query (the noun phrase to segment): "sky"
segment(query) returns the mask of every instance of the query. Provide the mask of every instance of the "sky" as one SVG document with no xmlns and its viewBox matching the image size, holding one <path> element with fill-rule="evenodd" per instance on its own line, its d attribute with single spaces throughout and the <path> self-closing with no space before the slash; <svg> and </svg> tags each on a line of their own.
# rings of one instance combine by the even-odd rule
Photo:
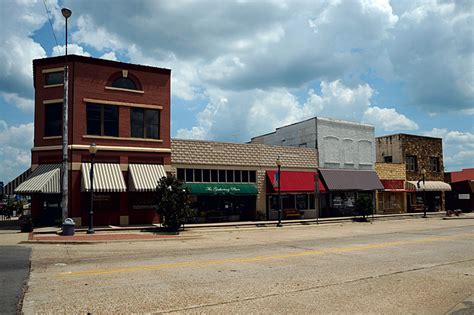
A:
<svg viewBox="0 0 474 315">
<path fill-rule="evenodd" d="M 91 1 L 69 0 L 0 0 L 0 15 L 0 181 L 8 182 L 30 166 L 33 140 L 34 92 L 32 80 L 32 60 L 64 54 L 65 33 L 61 7 L 69 7 L 73 13 L 68 23 L 69 35 L 68 53 L 172 69 L 171 136 L 175 138 L 246 142 L 252 137 L 273 131 L 278 127 L 316 116 L 341 119 L 372 124 L 377 136 L 399 133 L 409 133 L 443 138 L 445 172 L 474 166 L 474 1 L 415 0 L 253 1 L 159 1 L 99 0 Z"/>
</svg>

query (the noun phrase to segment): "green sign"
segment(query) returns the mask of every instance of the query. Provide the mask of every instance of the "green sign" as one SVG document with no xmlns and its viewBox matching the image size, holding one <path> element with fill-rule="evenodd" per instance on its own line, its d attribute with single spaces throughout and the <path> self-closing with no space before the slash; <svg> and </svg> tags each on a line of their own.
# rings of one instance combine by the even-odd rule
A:
<svg viewBox="0 0 474 315">
<path fill-rule="evenodd" d="M 188 183 L 183 185 L 191 190 L 191 194 L 196 195 L 211 195 L 215 194 L 228 195 L 255 195 L 259 192 L 255 184 L 232 184 L 196 183 Z"/>
</svg>

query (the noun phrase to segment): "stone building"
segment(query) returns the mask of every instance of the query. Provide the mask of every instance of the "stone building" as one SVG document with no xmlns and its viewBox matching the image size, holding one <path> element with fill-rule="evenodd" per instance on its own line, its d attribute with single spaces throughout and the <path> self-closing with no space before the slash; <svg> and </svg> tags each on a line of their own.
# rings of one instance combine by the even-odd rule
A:
<svg viewBox="0 0 474 315">
<path fill-rule="evenodd" d="M 442 139 L 438 138 L 405 134 L 396 134 L 376 138 L 376 160 L 380 163 L 401 163 L 405 165 L 406 183 L 405 188 L 411 192 L 407 194 L 406 207 L 407 211 L 422 211 L 426 205 L 428 211 L 437 211 L 445 209 L 445 191 L 451 190 L 450 186 L 444 182 L 444 171 L 443 158 Z"/>
<path fill-rule="evenodd" d="M 357 198 L 362 195 L 367 195 L 375 201 L 375 191 L 383 188 L 374 170 L 375 158 L 375 144 L 374 127 L 370 125 L 340 120 L 316 117 L 278 128 L 274 132 L 251 138 L 251 143 L 259 143 L 282 146 L 315 148 L 318 152 L 319 174 L 327 189 L 321 196 L 321 216 L 353 216 Z"/>
<path fill-rule="evenodd" d="M 286 147 L 257 144 L 243 144 L 193 140 L 172 139 L 171 143 L 172 153 L 171 159 L 172 165 L 172 172 L 191 189 L 195 222 L 277 219 L 278 205 L 277 195 L 278 185 L 275 176 L 277 168 L 276 159 L 280 157 L 281 167 L 280 188 L 282 200 L 283 218 L 316 218 L 315 195 L 315 184 L 317 164 L 317 154 L 315 149 Z"/>
</svg>

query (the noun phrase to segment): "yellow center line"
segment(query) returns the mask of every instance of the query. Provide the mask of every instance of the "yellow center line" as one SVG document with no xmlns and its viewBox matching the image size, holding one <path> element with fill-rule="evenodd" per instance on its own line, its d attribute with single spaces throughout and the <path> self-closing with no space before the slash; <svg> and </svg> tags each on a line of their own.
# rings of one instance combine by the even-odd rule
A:
<svg viewBox="0 0 474 315">
<path fill-rule="evenodd" d="M 111 274 L 120 273 L 127 273 L 141 271 L 152 271 L 168 269 L 185 268 L 192 268 L 212 266 L 228 264 L 260 262 L 274 260 L 281 260 L 291 258 L 337 253 L 345 253 L 368 250 L 395 247 L 405 245 L 411 245 L 458 239 L 474 236 L 474 232 L 450 236 L 442 236 L 432 237 L 415 240 L 398 241 L 342 247 L 329 248 L 317 250 L 307 250 L 299 252 L 275 255 L 246 257 L 232 258 L 216 260 L 200 261 L 194 261 L 171 263 L 166 263 L 155 265 L 146 265 L 129 267 L 106 269 L 92 269 L 80 271 L 72 271 L 59 273 L 60 277 L 69 276 L 90 276 Z"/>
</svg>

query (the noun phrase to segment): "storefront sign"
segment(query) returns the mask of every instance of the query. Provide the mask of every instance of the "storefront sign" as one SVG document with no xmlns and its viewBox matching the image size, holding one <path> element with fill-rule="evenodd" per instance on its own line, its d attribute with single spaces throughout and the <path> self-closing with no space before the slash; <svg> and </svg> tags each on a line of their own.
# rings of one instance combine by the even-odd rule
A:
<svg viewBox="0 0 474 315">
<path fill-rule="evenodd" d="M 156 209 L 157 207 L 157 205 L 134 205 L 136 204 L 132 205 L 132 209 L 135 210 L 142 210 L 146 209 L 147 210 L 152 209 Z"/>
<path fill-rule="evenodd" d="M 209 187 L 205 187 L 205 191 L 209 193 L 238 193 L 242 190 L 240 188 L 236 187 L 221 187 L 211 186 Z"/>
<path fill-rule="evenodd" d="M 470 194 L 459 194 L 458 197 L 460 200 L 469 200 L 470 198 Z"/>
</svg>

